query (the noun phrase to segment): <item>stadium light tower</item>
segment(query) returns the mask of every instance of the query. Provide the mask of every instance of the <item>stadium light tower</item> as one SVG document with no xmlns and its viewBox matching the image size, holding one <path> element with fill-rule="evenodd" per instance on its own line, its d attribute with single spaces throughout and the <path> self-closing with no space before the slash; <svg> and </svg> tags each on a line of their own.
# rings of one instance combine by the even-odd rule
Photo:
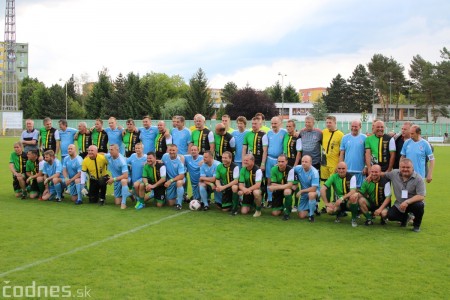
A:
<svg viewBox="0 0 450 300">
<path fill-rule="evenodd" d="M 4 47 L 6 56 L 4 60 L 3 67 L 2 90 L 2 103 L 1 110 L 6 111 L 18 111 L 18 94 L 16 70 L 16 29 L 15 6 L 15 0 L 6 0 L 5 20 Z"/>
</svg>

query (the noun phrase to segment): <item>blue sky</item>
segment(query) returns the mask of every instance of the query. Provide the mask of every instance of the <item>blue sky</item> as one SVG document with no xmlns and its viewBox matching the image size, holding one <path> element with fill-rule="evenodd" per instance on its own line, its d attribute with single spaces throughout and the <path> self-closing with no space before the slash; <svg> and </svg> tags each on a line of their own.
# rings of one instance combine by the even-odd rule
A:
<svg viewBox="0 0 450 300">
<path fill-rule="evenodd" d="M 432 62 L 440 60 L 439 52 L 444 46 L 450 48 L 450 1 L 433 0 L 429 1 L 384 1 L 363 1 L 343 0 L 339 1 L 237 0 L 220 1 L 194 0 L 189 1 L 173 0 L 127 0 L 75 0 L 23 1 L 17 0 L 16 4 L 17 26 L 17 42 L 29 42 L 29 75 L 37 78 L 50 86 L 74 74 L 76 78 L 94 81 L 102 67 L 108 67 L 112 79 L 121 73 L 135 72 L 142 75 L 151 71 L 183 76 L 187 82 L 200 66 L 206 73 L 212 88 L 222 88 L 227 81 L 234 81 L 240 88 L 248 84 L 258 89 L 263 89 L 279 80 L 278 72 L 285 74 L 284 85 L 290 83 L 297 89 L 310 87 L 327 86 L 338 73 L 348 79 L 357 64 L 367 64 L 375 53 L 391 56 L 403 65 L 407 71 L 412 57 L 417 54 Z M 4 0 L 0 7 L 2 17 L 0 21 L 4 24 Z"/>
</svg>

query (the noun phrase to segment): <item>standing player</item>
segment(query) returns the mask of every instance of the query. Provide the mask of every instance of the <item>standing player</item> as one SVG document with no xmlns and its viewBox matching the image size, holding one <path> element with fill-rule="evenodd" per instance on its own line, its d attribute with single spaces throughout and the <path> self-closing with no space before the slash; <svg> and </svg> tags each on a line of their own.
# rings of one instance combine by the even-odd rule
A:
<svg viewBox="0 0 450 300">
<path fill-rule="evenodd" d="M 425 178 L 429 184 L 432 180 L 432 175 L 435 163 L 435 159 L 430 145 L 427 141 L 421 138 L 421 128 L 417 125 L 413 125 L 410 129 L 410 134 L 411 138 L 405 142 L 401 151 L 401 156 L 410 159 L 413 163 L 414 170 L 423 178 Z M 430 163 L 429 168 L 426 174 L 426 163 L 427 159 Z"/>
<path fill-rule="evenodd" d="M 243 144 L 242 157 L 243 157 L 247 154 L 252 154 L 254 158 L 254 162 L 257 166 L 261 168 L 261 171 L 265 172 L 265 162 L 267 158 L 267 151 L 268 143 L 267 136 L 265 132 L 261 130 L 261 124 L 258 118 L 254 117 L 252 120 L 252 131 L 247 132 L 245 136 Z"/>
<path fill-rule="evenodd" d="M 221 198 L 222 194 L 215 189 L 215 182 L 216 178 L 215 178 L 217 166 L 221 163 L 215 159 L 214 161 L 214 156 L 212 151 L 206 151 L 203 155 L 203 163 L 200 168 L 199 189 L 201 197 L 201 200 L 203 204 L 203 210 L 205 211 L 209 210 L 208 195 L 214 191 L 215 203 L 220 209 L 222 206 L 222 200 Z"/>
<path fill-rule="evenodd" d="M 126 200 L 129 195 L 128 186 L 128 169 L 126 159 L 124 156 L 119 153 L 119 148 L 117 144 L 112 144 L 109 148 L 109 153 L 104 155 L 108 162 L 108 168 L 112 176 L 108 179 L 106 183 L 110 185 L 113 184 L 115 201 L 115 205 L 121 205 L 121 209 L 127 209 Z"/>
<path fill-rule="evenodd" d="M 144 146 L 145 151 L 148 152 L 154 152 L 155 150 L 155 139 L 158 131 L 156 126 L 152 126 L 151 123 L 151 119 L 148 115 L 143 118 L 142 123 L 143 121 L 143 127 L 139 127 L 140 135 L 140 139 Z"/>
<path fill-rule="evenodd" d="M 182 204 L 184 192 L 185 170 L 184 164 L 181 160 L 178 155 L 178 151 L 177 146 L 172 144 L 168 146 L 168 153 L 165 153 L 162 158 L 162 161 L 166 167 L 166 176 L 168 180 L 163 184 L 167 190 L 167 202 L 169 206 L 174 206 L 176 203 L 175 210 L 182 210 Z"/>
<path fill-rule="evenodd" d="M 235 216 L 238 212 L 239 200 L 238 192 L 239 174 L 239 168 L 236 164 L 232 162 L 232 153 L 227 151 L 223 153 L 222 158 L 223 158 L 222 163 L 217 166 L 216 171 L 216 182 L 215 180 L 216 187 L 216 191 L 222 193 L 222 211 L 227 211 L 231 209 L 231 215 Z"/>
<path fill-rule="evenodd" d="M 375 164 L 379 164 L 383 172 L 388 172 L 392 170 L 395 160 L 395 156 L 396 148 L 394 139 L 389 135 L 384 133 L 385 129 L 384 122 L 380 121 L 374 122 L 374 134 L 368 137 L 365 141 L 365 161 L 370 175 L 370 170 L 371 166 Z"/>
<path fill-rule="evenodd" d="M 292 188 L 294 180 L 294 169 L 287 164 L 287 156 L 283 154 L 279 154 L 277 161 L 277 165 L 274 165 L 271 169 L 271 178 L 270 183 L 268 186 L 268 190 L 273 193 L 272 216 L 279 216 L 283 211 L 287 211 L 286 212 L 283 217 L 283 220 L 289 220 L 290 216 L 289 214 L 292 204 Z"/>
<path fill-rule="evenodd" d="M 214 133 L 205 127 L 205 120 L 204 116 L 200 115 L 194 119 L 195 123 L 196 130 L 192 131 L 191 140 L 190 146 L 194 145 L 199 148 L 199 152 L 202 156 L 205 151 L 210 150 L 214 153 L 215 149 Z"/>
<path fill-rule="evenodd" d="M 170 134 L 169 130 L 166 129 L 164 121 L 159 121 L 157 125 L 158 129 L 158 133 L 155 139 L 155 151 L 158 161 L 162 158 L 163 154 L 167 153 L 167 146 L 171 144 L 172 144 L 172 138 Z"/>
<path fill-rule="evenodd" d="M 242 207 L 241 210 L 241 214 L 248 214 L 252 206 L 256 206 L 256 210 L 253 217 L 261 217 L 262 198 L 262 194 L 260 189 L 263 176 L 262 172 L 255 163 L 255 159 L 253 154 L 247 154 L 243 156 L 243 167 L 240 171 L 239 182 L 239 190 L 238 194 L 243 197 Z"/>
<path fill-rule="evenodd" d="M 234 137 L 228 132 L 226 130 L 226 126 L 222 123 L 218 123 L 215 128 L 214 138 L 215 140 L 215 153 L 216 159 L 220 162 L 222 162 L 222 156 L 223 152 L 227 151 L 231 153 L 234 153 L 235 147 L 236 146 Z"/>
<path fill-rule="evenodd" d="M 109 127 L 105 129 L 105 133 L 106 132 L 108 136 L 108 140 L 110 145 L 115 144 L 119 146 L 120 152 L 123 156 L 125 153 L 125 149 L 123 143 L 123 138 L 122 133 L 123 131 L 121 127 L 117 125 L 117 121 L 115 117 L 111 117 L 108 119 L 108 123 Z"/>
<path fill-rule="evenodd" d="M 156 201 L 157 207 L 162 207 L 165 202 L 165 197 L 166 189 L 164 185 L 166 181 L 166 167 L 161 163 L 157 162 L 155 152 L 147 152 L 147 162 L 143 169 L 142 176 L 142 182 L 140 183 L 139 194 L 139 204 L 135 209 L 140 209 L 144 207 L 145 194 L 153 192 L 153 197 Z"/>
<path fill-rule="evenodd" d="M 82 165 L 83 159 L 76 153 L 76 149 L 74 144 L 70 144 L 68 147 L 68 156 L 64 159 L 63 164 L 63 170 L 64 182 L 68 189 L 72 199 L 76 205 L 82 204 L 82 198 L 81 175 Z"/>
<path fill-rule="evenodd" d="M 78 130 L 77 139 L 78 149 L 80 157 L 83 159 L 87 156 L 87 150 L 92 143 L 91 131 L 88 131 L 86 122 L 80 122 L 78 126 Z"/>
<path fill-rule="evenodd" d="M 52 121 L 50 118 L 46 117 L 43 121 L 44 127 L 40 129 L 40 143 L 39 143 L 42 153 L 48 150 L 52 150 L 56 154 L 55 155 L 59 152 L 60 146 L 60 139 L 58 130 L 52 127 Z"/>
<path fill-rule="evenodd" d="M 298 207 L 298 216 L 302 219 L 308 216 L 309 222 L 314 222 L 314 211 L 315 213 L 317 199 L 320 182 L 320 178 L 318 170 L 312 166 L 312 158 L 308 155 L 304 155 L 301 160 L 301 165 L 299 165 L 294 168 L 294 172 L 300 184 L 300 189 L 296 196 L 300 199 Z M 288 209 L 285 214 L 290 212 Z M 296 184 L 294 190 L 296 190 L 297 186 Z"/>
<path fill-rule="evenodd" d="M 140 134 L 139 130 L 136 128 L 134 120 L 130 118 L 126 122 L 127 129 L 123 131 L 123 138 L 122 138 L 125 150 L 125 157 L 130 157 L 134 152 L 135 154 L 135 145 L 140 142 L 140 137 L 139 139 Z"/>
<path fill-rule="evenodd" d="M 191 133 L 188 128 L 185 127 L 185 118 L 182 116 L 176 116 L 175 119 L 175 123 L 176 127 L 175 127 L 171 130 L 172 140 L 173 144 L 177 145 L 179 154 L 183 155 L 188 154 L 188 149 L 191 138 Z"/>
<path fill-rule="evenodd" d="M 269 127 L 265 126 L 265 118 L 264 114 L 260 113 L 256 113 L 254 117 L 259 121 L 261 130 L 265 133 L 267 133 L 270 129 Z"/>
<path fill-rule="evenodd" d="M 59 122 L 59 127 L 60 129 L 58 130 L 60 139 L 61 153 L 61 161 L 65 160 L 64 159 L 68 154 L 68 147 L 69 145 L 74 143 L 74 138 L 77 131 L 75 128 L 68 127 L 67 120 L 61 119 Z"/>
<path fill-rule="evenodd" d="M 248 131 L 246 128 L 247 120 L 244 116 L 239 116 L 236 120 L 238 128 L 238 129 L 233 131 L 232 136 L 234 137 L 235 141 L 235 152 L 234 161 L 239 168 L 243 167 L 242 166 L 242 162 L 243 146 L 245 135 L 246 135 Z"/>
<path fill-rule="evenodd" d="M 292 119 L 287 121 L 286 127 L 287 133 L 284 138 L 283 143 L 283 153 L 287 156 L 288 160 L 288 165 L 292 167 L 297 166 L 300 162 L 302 148 L 302 144 L 301 140 L 296 133 L 295 128 L 295 120 Z"/>
<path fill-rule="evenodd" d="M 26 125 L 26 129 L 22 132 L 21 137 L 21 142 L 23 146 L 23 149 L 27 154 L 29 150 L 39 150 L 38 144 L 39 140 L 39 132 L 38 130 L 34 128 L 34 121 L 30 119 L 27 119 L 25 123 Z"/>
<path fill-rule="evenodd" d="M 47 185 L 42 197 L 42 200 L 51 200 L 55 197 L 55 202 L 61 202 L 62 192 L 65 187 L 65 185 L 61 177 L 62 170 L 62 166 L 60 161 L 55 157 L 55 153 L 51 150 L 44 151 L 44 159 L 45 161 L 42 172 L 44 177 L 44 185 Z"/>
<path fill-rule="evenodd" d="M 222 123 L 225 127 L 225 131 L 228 133 L 232 134 L 234 130 L 234 129 L 230 127 L 231 123 L 231 119 L 229 115 L 225 114 L 221 117 Z"/>
<path fill-rule="evenodd" d="M 393 169 L 399 169 L 399 164 L 401 157 L 401 151 L 403 147 L 404 142 L 409 139 L 410 139 L 410 129 L 412 125 L 412 123 L 408 121 L 404 122 L 401 128 L 401 132 L 402 133 L 395 137 L 394 136 L 396 148 L 396 154 Z"/>
<path fill-rule="evenodd" d="M 99 153 L 107 153 L 108 151 L 108 136 L 106 132 L 103 128 L 103 120 L 99 119 L 95 119 L 95 125 L 91 132 L 92 144 L 96 146 L 98 150 Z"/>
<path fill-rule="evenodd" d="M 361 122 L 358 120 L 356 120 L 351 122 L 351 133 L 345 135 L 342 140 L 340 147 L 340 156 L 339 161 L 344 161 L 348 168 L 348 172 L 356 176 L 357 182 L 357 187 L 360 188 L 364 180 L 364 172 L 368 172 L 365 166 L 365 144 L 366 136 L 360 133 L 361 127 Z"/>
<path fill-rule="evenodd" d="M 322 156 L 322 160 L 320 172 L 321 181 L 326 181 L 331 175 L 335 173 L 337 165 L 339 161 L 340 153 L 340 147 L 341 141 L 344 135 L 341 131 L 337 129 L 336 124 L 336 118 L 333 116 L 326 116 L 326 127 L 322 132 L 322 147 L 324 152 L 324 156 Z M 331 199 L 331 189 L 327 189 L 327 199 Z"/>
<path fill-rule="evenodd" d="M 13 176 L 13 186 L 15 193 L 15 197 L 20 197 L 25 200 L 27 196 L 26 183 L 26 165 L 28 157 L 26 153 L 22 150 L 22 146 L 20 142 L 16 142 L 14 145 L 14 152 L 11 153 L 9 163 L 9 168 Z"/>
</svg>

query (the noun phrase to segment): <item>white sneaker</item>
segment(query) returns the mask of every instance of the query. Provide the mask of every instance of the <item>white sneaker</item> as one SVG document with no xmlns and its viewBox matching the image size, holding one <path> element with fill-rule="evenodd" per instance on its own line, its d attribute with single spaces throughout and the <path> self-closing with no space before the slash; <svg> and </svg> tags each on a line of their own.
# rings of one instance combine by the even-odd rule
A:
<svg viewBox="0 0 450 300">
<path fill-rule="evenodd" d="M 252 216 L 255 217 L 260 217 L 261 215 L 261 211 L 255 211 L 254 215 Z"/>
<path fill-rule="evenodd" d="M 83 196 L 86 196 L 88 194 L 88 190 L 85 188 L 83 188 L 81 192 Z"/>
<path fill-rule="evenodd" d="M 299 211 L 298 210 L 296 206 L 294 206 L 291 211 L 291 212 L 295 213 Z"/>
<path fill-rule="evenodd" d="M 356 219 L 352 219 L 351 223 L 352 227 L 357 227 L 358 225 Z"/>
</svg>

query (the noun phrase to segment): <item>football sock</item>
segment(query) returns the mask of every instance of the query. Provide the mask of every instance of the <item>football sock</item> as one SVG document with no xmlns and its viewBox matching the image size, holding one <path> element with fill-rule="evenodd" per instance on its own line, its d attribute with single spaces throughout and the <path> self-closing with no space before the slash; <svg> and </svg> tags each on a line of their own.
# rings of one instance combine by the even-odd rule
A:
<svg viewBox="0 0 450 300">
<path fill-rule="evenodd" d="M 371 213 L 370 212 L 366 212 L 364 215 L 367 220 L 371 220 L 372 218 Z"/>
<path fill-rule="evenodd" d="M 78 198 L 76 199 L 81 200 L 82 200 L 82 196 L 81 192 L 82 188 L 81 189 L 81 184 L 75 184 Z"/>
<path fill-rule="evenodd" d="M 285 198 L 284 209 L 284 213 L 285 215 L 289 215 L 291 213 L 292 207 L 292 195 L 286 195 Z"/>
<path fill-rule="evenodd" d="M 239 205 L 239 197 L 237 193 L 233 193 L 232 196 L 232 210 L 237 210 Z"/>
<path fill-rule="evenodd" d="M 358 204 L 351 204 L 349 205 L 352 216 L 352 219 L 357 219 L 358 213 Z"/>
<path fill-rule="evenodd" d="M 181 187 L 177 187 L 177 204 L 181 206 L 183 201 L 184 191 L 184 189 L 181 185 Z"/>
<path fill-rule="evenodd" d="M 121 204 L 126 204 L 126 200 L 129 194 L 128 186 L 126 185 L 124 186 L 122 186 L 121 189 L 122 195 L 122 199 Z"/>
<path fill-rule="evenodd" d="M 314 199 L 315 200 L 310 200 L 308 201 L 309 211 L 309 216 L 313 216 L 316 208 L 316 200 Z"/>
<path fill-rule="evenodd" d="M 62 187 L 60 183 L 59 183 L 55 185 L 54 185 L 57 196 L 57 198 L 61 198 L 62 188 Z"/>
<path fill-rule="evenodd" d="M 207 187 L 203 186 L 199 186 L 200 195 L 201 199 L 201 202 L 205 205 L 203 206 L 208 206 L 208 202 L 207 197 L 208 199 L 207 191 Z"/>
</svg>

